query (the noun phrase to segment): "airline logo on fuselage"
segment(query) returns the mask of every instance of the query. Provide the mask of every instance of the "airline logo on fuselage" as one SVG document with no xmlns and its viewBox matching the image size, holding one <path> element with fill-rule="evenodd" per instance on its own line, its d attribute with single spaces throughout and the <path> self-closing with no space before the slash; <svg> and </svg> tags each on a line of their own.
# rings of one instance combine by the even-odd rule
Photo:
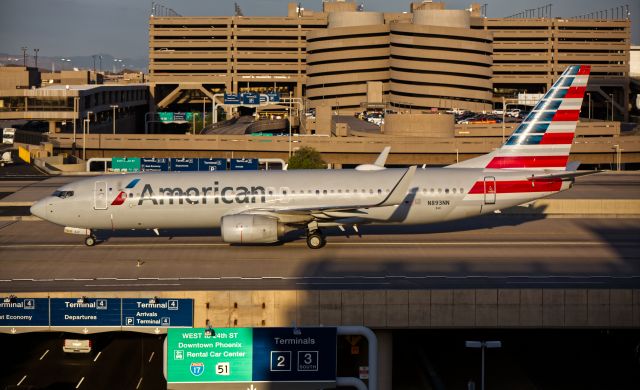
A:
<svg viewBox="0 0 640 390">
<path fill-rule="evenodd" d="M 138 205 L 149 204 L 158 205 L 189 204 L 193 205 L 210 203 L 217 204 L 222 203 L 229 204 L 236 203 L 240 204 L 255 203 L 266 203 L 266 191 L 264 187 L 260 186 L 244 186 L 232 187 L 228 186 L 220 187 L 219 182 L 215 181 L 213 187 L 191 187 L 185 188 L 177 186 L 175 187 L 159 187 L 155 189 L 149 184 L 145 184 L 138 201 Z"/>
</svg>

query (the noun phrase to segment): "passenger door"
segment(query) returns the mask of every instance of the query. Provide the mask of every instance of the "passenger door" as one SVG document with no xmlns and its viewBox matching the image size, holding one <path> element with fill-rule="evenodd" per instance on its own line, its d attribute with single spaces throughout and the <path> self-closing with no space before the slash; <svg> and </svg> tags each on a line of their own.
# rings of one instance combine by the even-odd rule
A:
<svg viewBox="0 0 640 390">
<path fill-rule="evenodd" d="M 496 204 L 496 181 L 495 177 L 491 176 L 484 176 L 484 204 Z"/>
<path fill-rule="evenodd" d="M 99 210 L 106 210 L 108 206 L 107 199 L 107 183 L 103 181 L 96 181 L 94 187 L 94 209 Z"/>
</svg>

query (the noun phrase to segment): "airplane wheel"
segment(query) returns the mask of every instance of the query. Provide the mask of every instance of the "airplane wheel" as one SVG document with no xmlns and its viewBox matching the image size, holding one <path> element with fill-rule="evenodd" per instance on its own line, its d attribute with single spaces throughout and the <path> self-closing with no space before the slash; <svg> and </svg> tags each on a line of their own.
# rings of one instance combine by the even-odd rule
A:
<svg viewBox="0 0 640 390">
<path fill-rule="evenodd" d="M 96 243 L 96 237 L 92 235 L 91 236 L 87 236 L 85 239 L 85 245 L 90 246 L 90 247 L 95 245 Z"/>
<path fill-rule="evenodd" d="M 324 236 L 318 231 L 313 231 L 308 234 L 307 239 L 307 244 L 310 249 L 319 249 L 325 246 L 326 244 L 326 240 Z"/>
</svg>

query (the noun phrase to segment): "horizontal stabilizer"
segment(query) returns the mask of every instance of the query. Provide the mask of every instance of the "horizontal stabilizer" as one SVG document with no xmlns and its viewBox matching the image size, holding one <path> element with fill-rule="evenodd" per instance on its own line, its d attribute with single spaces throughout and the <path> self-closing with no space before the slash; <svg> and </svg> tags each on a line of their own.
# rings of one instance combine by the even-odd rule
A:
<svg viewBox="0 0 640 390">
<path fill-rule="evenodd" d="M 551 179 L 558 178 L 562 179 L 566 179 L 589 175 L 599 173 L 604 171 L 598 170 L 591 170 L 587 171 L 560 171 L 560 172 L 544 174 L 544 173 L 532 175 L 527 178 L 528 180 Z"/>
</svg>

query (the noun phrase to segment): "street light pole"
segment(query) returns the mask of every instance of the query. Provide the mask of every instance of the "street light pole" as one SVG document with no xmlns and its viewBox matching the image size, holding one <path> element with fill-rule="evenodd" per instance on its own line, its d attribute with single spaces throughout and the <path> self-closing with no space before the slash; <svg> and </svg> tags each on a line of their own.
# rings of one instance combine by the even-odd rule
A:
<svg viewBox="0 0 640 390">
<path fill-rule="evenodd" d="M 292 135 L 291 116 L 291 107 L 292 97 L 292 93 L 290 90 L 289 95 L 289 119 L 288 117 L 289 125 L 289 148 L 288 153 L 289 159 L 291 158 L 292 154 Z"/>
<path fill-rule="evenodd" d="M 23 50 L 23 64 L 26 68 L 27 64 L 26 66 L 26 52 L 28 48 L 23 46 L 24 47 L 21 47 L 22 52 Z"/>
<path fill-rule="evenodd" d="M 87 115 L 86 119 L 83 120 L 83 160 L 86 160 L 86 140 L 87 136 L 90 132 L 90 114 L 94 113 L 91 111 L 87 111 Z"/>
<path fill-rule="evenodd" d="M 614 115 L 614 107 L 613 94 L 611 94 L 613 93 L 609 94 L 611 101 L 611 121 L 613 121 Z"/>
<path fill-rule="evenodd" d="M 114 136 L 116 133 L 116 108 L 120 108 L 119 107 L 118 105 L 110 105 L 110 106 L 113 110 L 112 118 L 113 132 Z"/>
<path fill-rule="evenodd" d="M 202 129 L 204 129 L 206 125 L 206 107 L 207 97 L 204 97 L 203 100 L 203 124 Z"/>
<path fill-rule="evenodd" d="M 35 67 L 37 70 L 38 66 L 38 61 L 37 63 L 38 57 L 38 55 L 39 49 L 37 48 L 32 49 L 34 50 L 35 56 L 34 55 L 35 63 Z"/>
<path fill-rule="evenodd" d="M 485 381 L 485 348 L 502 348 L 501 341 L 465 341 L 465 347 L 470 348 L 481 349 L 481 390 L 484 390 L 485 386 L 484 387 Z"/>
<path fill-rule="evenodd" d="M 505 137 L 505 129 L 506 109 L 506 100 L 504 96 L 502 98 L 502 142 L 504 145 Z"/>
</svg>

